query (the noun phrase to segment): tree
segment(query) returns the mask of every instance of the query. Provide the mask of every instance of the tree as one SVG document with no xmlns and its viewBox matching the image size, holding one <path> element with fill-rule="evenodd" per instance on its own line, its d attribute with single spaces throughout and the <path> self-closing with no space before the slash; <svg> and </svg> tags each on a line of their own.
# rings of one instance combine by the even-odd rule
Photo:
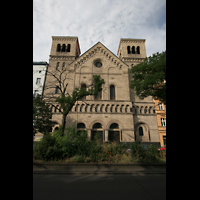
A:
<svg viewBox="0 0 200 200">
<path fill-rule="evenodd" d="M 141 63 L 131 68 L 130 73 L 132 73 L 133 74 L 131 83 L 130 87 L 136 91 L 136 95 L 137 95 L 142 99 L 149 96 L 153 96 L 154 99 L 157 99 L 166 104 L 166 51 L 165 51 L 161 53 L 158 52 L 152 56 L 145 58 L 144 62 Z"/>
<path fill-rule="evenodd" d="M 49 107 L 41 97 L 42 96 L 38 95 L 35 98 L 33 94 L 33 135 L 38 131 L 44 134 L 44 135 L 48 134 L 51 130 L 51 121 L 52 113 Z"/>
<path fill-rule="evenodd" d="M 54 92 L 50 93 L 45 92 L 44 98 L 46 102 L 50 105 L 54 106 L 53 102 L 58 102 L 62 108 L 58 110 L 62 113 L 62 128 L 61 135 L 64 135 L 65 126 L 66 122 L 66 118 L 68 114 L 72 108 L 74 106 L 75 102 L 79 100 L 85 96 L 92 95 L 97 95 L 102 89 L 102 84 L 105 84 L 104 79 L 101 79 L 99 75 L 93 75 L 93 77 L 92 84 L 88 87 L 87 91 L 85 88 L 75 88 L 71 95 L 67 92 L 68 80 L 71 78 L 67 78 L 68 73 L 66 69 L 67 68 L 62 68 L 62 71 L 57 68 L 56 70 L 54 69 L 50 71 L 48 70 L 46 75 L 51 76 L 51 81 L 49 81 L 45 87 L 45 90 L 51 89 L 53 88 L 57 90 L 59 90 L 59 97 L 54 97 L 56 96 Z"/>
<path fill-rule="evenodd" d="M 63 116 L 62 121 L 62 135 L 64 135 L 64 131 L 66 122 L 66 116 L 67 116 L 69 112 L 72 108 L 74 106 L 75 102 L 82 98 L 82 97 L 90 95 L 95 95 L 102 90 L 102 84 L 105 84 L 104 79 L 100 79 L 100 77 L 99 75 L 95 75 L 93 76 L 94 80 L 94 83 L 92 87 L 86 91 L 85 88 L 75 88 L 71 96 L 68 93 L 67 97 L 65 93 L 61 93 L 61 96 L 57 97 L 58 98 L 54 101 L 57 102 L 58 102 L 63 110 L 63 112 L 61 112 Z"/>
</svg>

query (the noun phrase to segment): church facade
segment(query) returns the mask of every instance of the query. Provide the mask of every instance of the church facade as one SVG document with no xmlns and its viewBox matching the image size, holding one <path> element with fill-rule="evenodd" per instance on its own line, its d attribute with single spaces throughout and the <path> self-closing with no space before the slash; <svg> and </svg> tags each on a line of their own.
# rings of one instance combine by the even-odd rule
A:
<svg viewBox="0 0 200 200">
<path fill-rule="evenodd" d="M 71 95 L 75 88 L 84 87 L 86 90 L 92 83 L 93 75 L 100 75 L 105 82 L 102 86 L 102 92 L 95 96 L 88 96 L 76 102 L 67 117 L 66 122 L 66 126 L 72 126 L 80 130 L 87 130 L 89 140 L 93 139 L 96 132 L 98 132 L 98 138 L 103 142 L 111 141 L 126 142 L 130 142 L 139 141 L 143 143 L 157 143 L 159 146 L 159 138 L 157 122 L 153 98 L 150 96 L 141 100 L 130 87 L 131 78 L 130 69 L 141 62 L 146 58 L 145 39 L 120 39 L 117 56 L 100 42 L 97 43 L 81 55 L 78 37 L 61 36 L 52 36 L 52 44 L 49 59 L 48 73 L 47 73 L 44 91 L 44 98 L 49 103 L 53 104 L 52 109 L 52 131 L 62 124 L 61 106 L 55 102 L 55 98 L 59 95 L 59 91 L 55 85 L 60 83 L 56 80 L 55 75 L 60 75 L 67 85 L 66 93 Z"/>
</svg>

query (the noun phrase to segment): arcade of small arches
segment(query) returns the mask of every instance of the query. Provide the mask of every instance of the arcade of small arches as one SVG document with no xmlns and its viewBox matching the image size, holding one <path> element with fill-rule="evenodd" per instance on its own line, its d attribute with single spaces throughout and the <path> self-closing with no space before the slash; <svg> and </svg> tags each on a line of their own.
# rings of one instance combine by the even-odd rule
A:
<svg viewBox="0 0 200 200">
<path fill-rule="evenodd" d="M 105 102 L 105 103 L 88 104 L 82 103 L 78 104 L 80 103 L 75 104 L 72 109 L 71 112 L 86 113 L 123 113 L 142 114 L 155 114 L 155 110 L 154 106 L 140 106 L 130 105 L 130 103 L 125 104 L 124 102 L 120 102 L 113 104 L 112 103 L 110 104 Z M 60 105 L 53 105 L 55 106 L 51 106 L 50 108 L 54 114 L 57 113 L 59 114 L 60 113 L 63 111 Z"/>
<path fill-rule="evenodd" d="M 88 133 L 89 139 L 93 140 L 95 139 L 95 135 L 97 135 L 97 138 L 100 142 L 101 143 L 108 141 L 113 142 L 120 142 L 122 139 L 122 132 L 121 128 L 118 123 L 113 122 L 115 123 L 108 124 L 108 127 L 104 127 L 106 126 L 101 124 L 103 123 L 98 122 L 94 122 L 92 123 L 93 125 L 88 127 L 87 128 L 83 122 L 77 124 L 77 128 L 78 132 L 82 131 L 83 130 L 88 130 Z"/>
<path fill-rule="evenodd" d="M 65 45 L 67 44 L 64 44 L 60 45 L 62 44 L 57 44 L 57 47 L 56 52 L 70 52 L 71 45 L 69 44 Z"/>
<path fill-rule="evenodd" d="M 89 141 L 90 140 L 95 140 L 95 134 L 100 143 L 107 142 L 123 142 L 123 131 L 124 127 L 123 126 L 120 122 L 116 121 L 112 121 L 105 125 L 104 122 L 97 121 L 95 121 L 90 124 L 91 125 L 84 125 L 87 124 L 83 122 L 79 122 L 77 125 L 77 130 L 79 134 L 82 130 L 87 131 Z M 149 128 L 146 123 L 141 122 L 143 123 L 137 123 L 135 126 L 135 132 L 133 132 L 135 142 L 136 141 L 150 141 L 150 135 Z M 58 129 L 59 125 L 57 124 L 53 127 L 53 131 Z"/>
</svg>

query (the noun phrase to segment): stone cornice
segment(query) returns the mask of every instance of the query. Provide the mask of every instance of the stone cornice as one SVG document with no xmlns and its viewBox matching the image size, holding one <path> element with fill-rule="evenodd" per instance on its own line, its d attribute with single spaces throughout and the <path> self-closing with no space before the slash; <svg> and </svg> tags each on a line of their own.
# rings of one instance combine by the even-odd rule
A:
<svg viewBox="0 0 200 200">
<path fill-rule="evenodd" d="M 69 60 L 73 61 L 75 57 L 76 56 L 58 56 L 50 55 L 49 61 L 50 60 Z"/>
<path fill-rule="evenodd" d="M 63 36 L 62 36 L 52 36 L 52 40 L 59 41 L 75 41 L 79 38 L 77 37 Z"/>
<path fill-rule="evenodd" d="M 128 61 L 131 62 L 143 62 L 144 60 L 144 58 L 123 58 L 123 61 L 128 62 Z"/>
<path fill-rule="evenodd" d="M 143 43 L 147 40 L 145 39 L 137 39 L 125 38 L 121 38 L 120 43 L 131 43 L 129 42 L 134 43 Z"/>
</svg>

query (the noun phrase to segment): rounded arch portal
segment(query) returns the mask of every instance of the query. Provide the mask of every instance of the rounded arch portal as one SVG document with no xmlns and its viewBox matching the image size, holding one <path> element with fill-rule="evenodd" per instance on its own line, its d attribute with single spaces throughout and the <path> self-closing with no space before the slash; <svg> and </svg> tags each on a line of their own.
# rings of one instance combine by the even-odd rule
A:
<svg viewBox="0 0 200 200">
<path fill-rule="evenodd" d="M 120 142 L 120 137 L 121 133 L 118 123 L 112 123 L 109 128 L 108 135 L 108 140 L 111 142 L 118 142 L 116 143 Z"/>
<path fill-rule="evenodd" d="M 95 139 L 95 135 L 101 144 L 102 142 L 103 144 L 103 138 L 104 132 L 103 127 L 101 123 L 97 122 L 98 123 L 94 123 L 92 127 L 91 136 L 91 140 L 94 140 Z"/>
</svg>

